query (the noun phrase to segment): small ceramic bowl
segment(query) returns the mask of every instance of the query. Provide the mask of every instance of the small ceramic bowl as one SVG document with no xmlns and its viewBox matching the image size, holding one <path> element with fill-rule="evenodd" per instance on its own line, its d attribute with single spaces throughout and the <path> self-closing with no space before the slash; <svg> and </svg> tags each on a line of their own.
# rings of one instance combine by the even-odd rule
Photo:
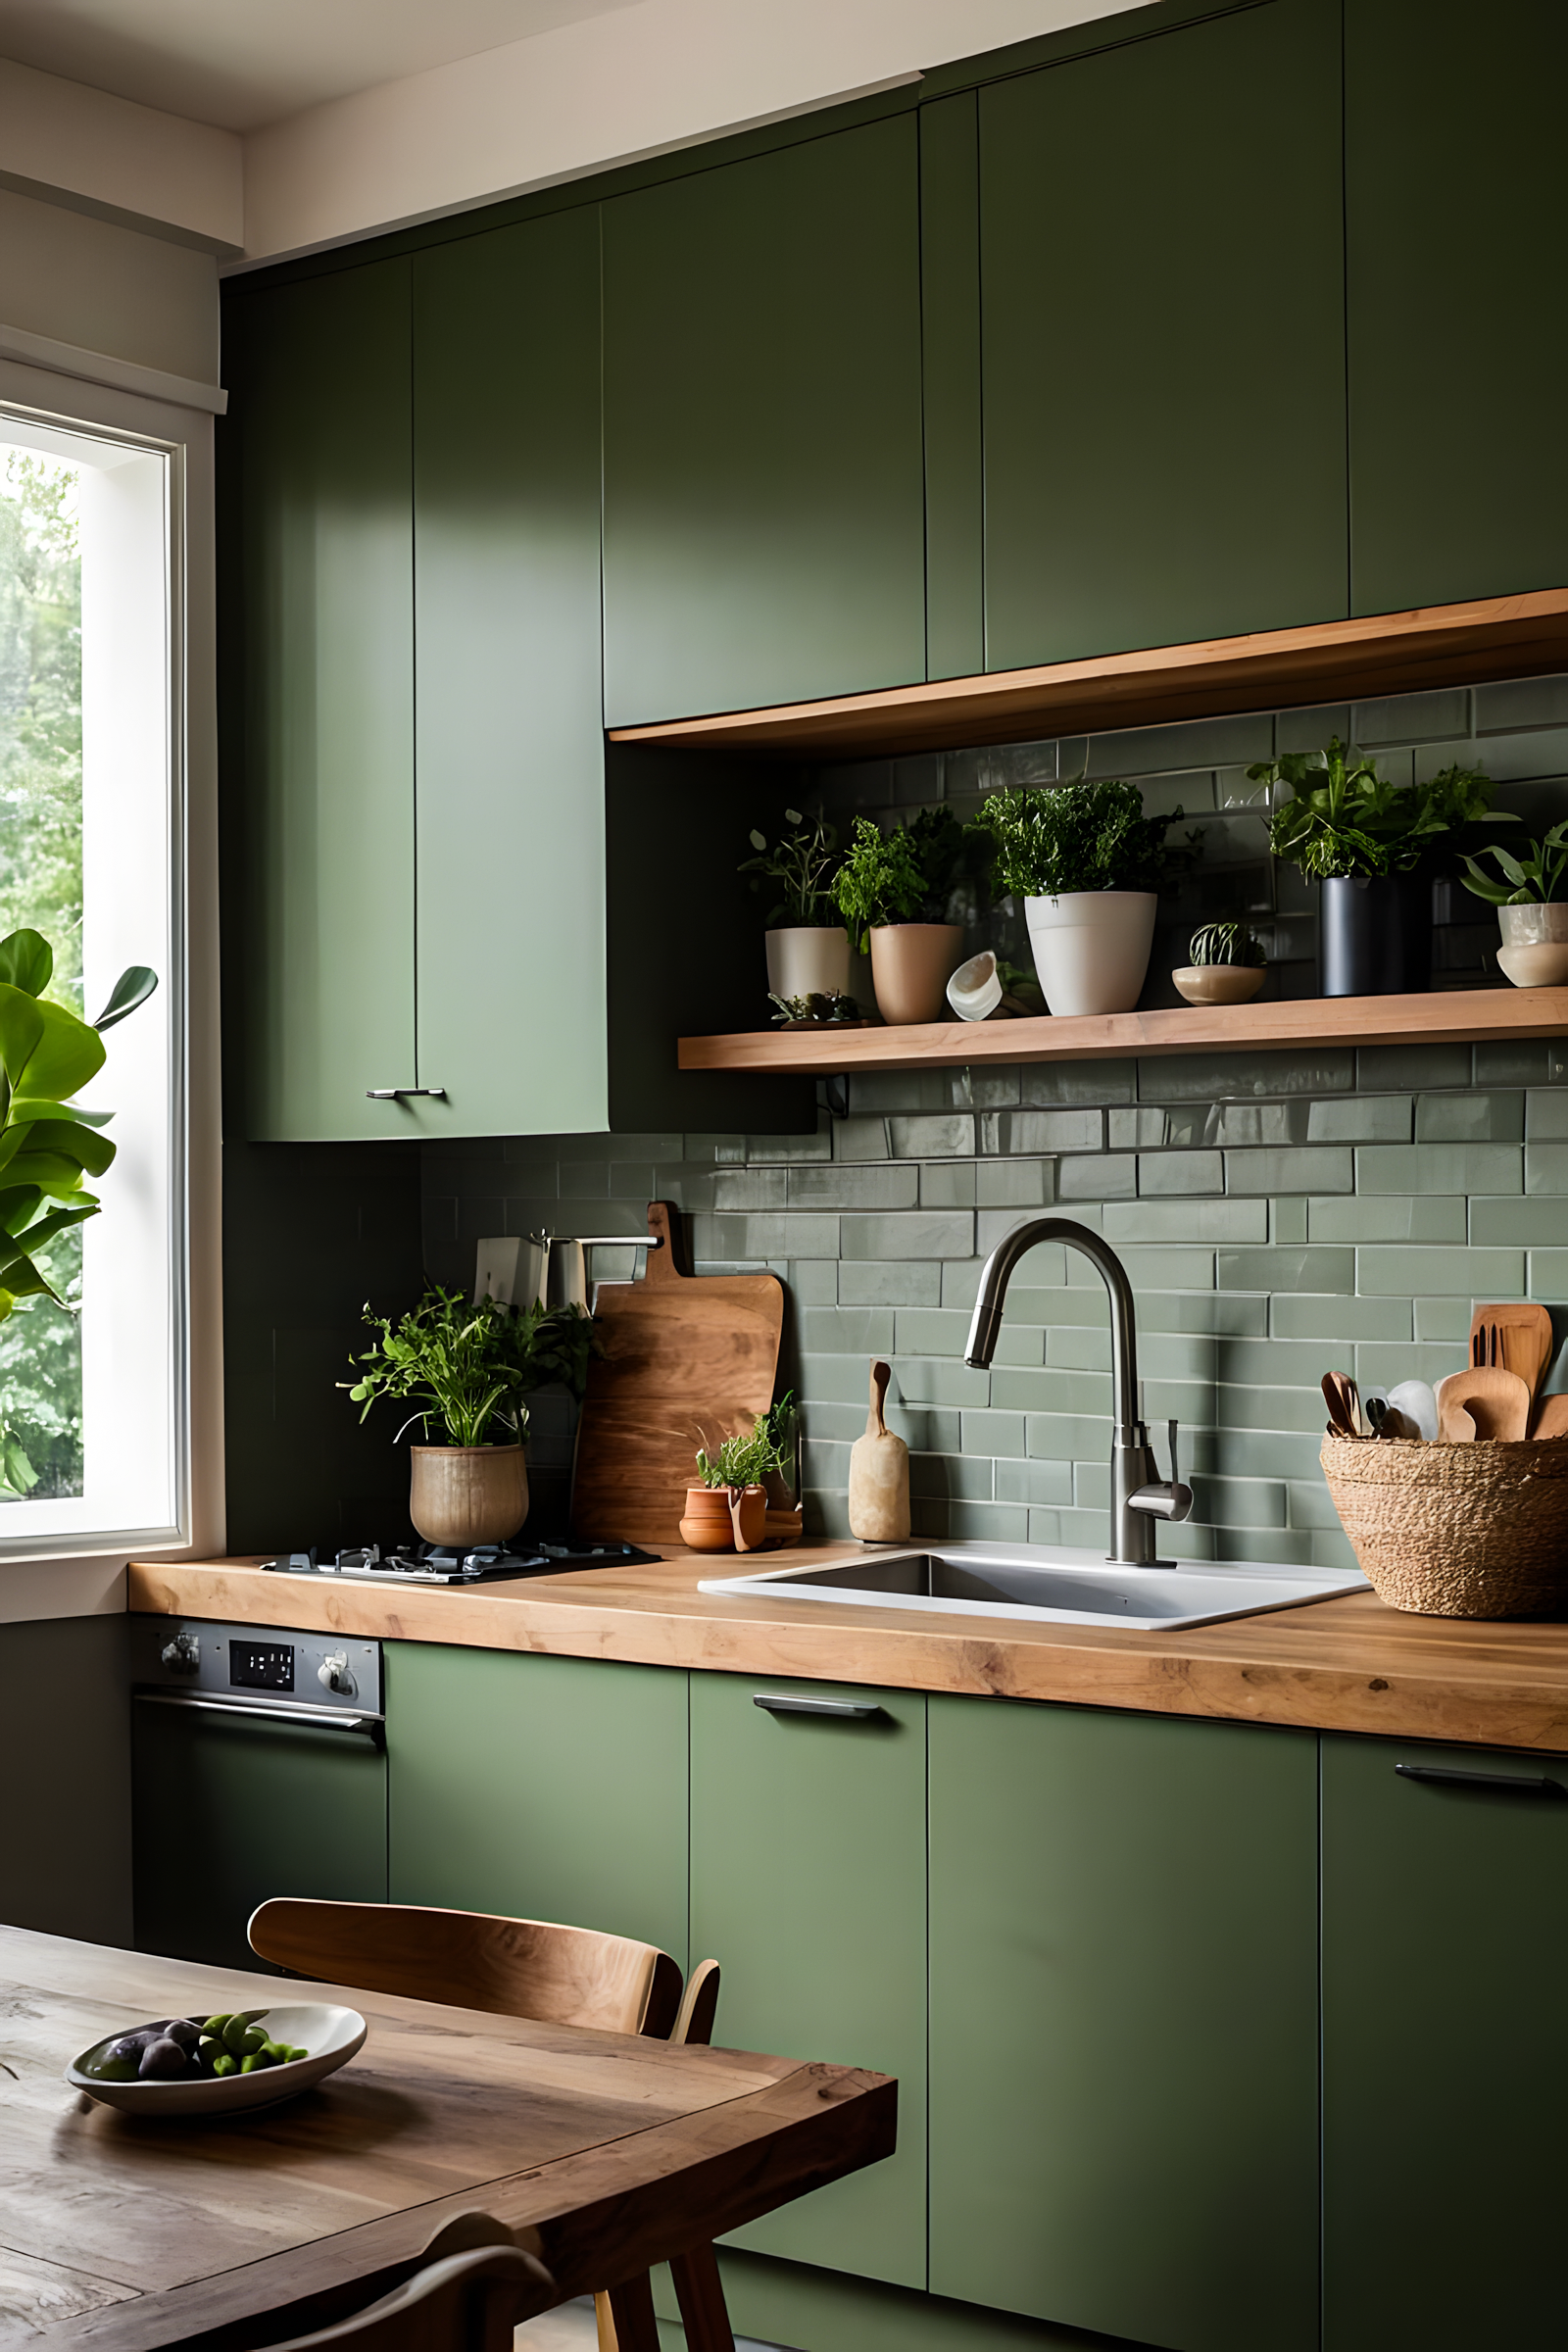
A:
<svg viewBox="0 0 1568 2352">
<path fill-rule="evenodd" d="M 301 2093 L 348 2062 L 362 2048 L 368 2033 L 365 2019 L 354 2010 L 322 2004 L 283 2004 L 265 2010 L 257 2022 L 272 2038 L 309 2051 L 307 2058 L 250 2073 L 219 2078 L 193 2076 L 171 2080 L 103 2081 L 80 2071 L 110 2041 L 137 2028 L 122 2025 L 82 2053 L 65 2070 L 65 2082 L 94 2100 L 126 2113 L 158 2116 L 194 2115 L 211 2116 L 271 2106 Z"/>
<path fill-rule="evenodd" d="M 948 1003 L 959 1018 L 968 1021 L 980 1021 L 988 1017 L 1001 1003 L 1004 993 L 994 953 L 986 951 L 962 963 L 948 981 L 946 991 Z"/>
<path fill-rule="evenodd" d="M 1246 1003 L 1258 994 L 1265 977 L 1265 967 L 1260 965 L 1213 964 L 1173 969 L 1171 976 L 1178 993 L 1190 1004 L 1197 1005 L 1225 1005 Z"/>
</svg>

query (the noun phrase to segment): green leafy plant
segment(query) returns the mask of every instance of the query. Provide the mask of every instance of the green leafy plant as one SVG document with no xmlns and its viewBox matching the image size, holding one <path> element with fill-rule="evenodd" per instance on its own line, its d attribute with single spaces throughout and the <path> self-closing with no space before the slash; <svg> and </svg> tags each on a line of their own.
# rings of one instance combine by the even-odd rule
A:
<svg viewBox="0 0 1568 2352">
<path fill-rule="evenodd" d="M 1487 845 L 1478 855 L 1493 858 L 1501 872 L 1501 882 L 1486 872 L 1471 855 L 1460 853 L 1468 871 L 1461 879 L 1468 890 L 1494 906 L 1553 903 L 1568 896 L 1568 819 L 1564 819 L 1538 841 L 1528 842 L 1518 854 L 1512 854 L 1495 844 Z"/>
<path fill-rule="evenodd" d="M 858 1024 L 863 1019 L 857 1000 L 847 995 L 814 993 L 788 998 L 769 991 L 769 1000 L 777 1008 L 773 1016 L 776 1023 L 807 1022 L 819 1026 Z"/>
<path fill-rule="evenodd" d="M 442 1434 L 435 1442 L 465 1447 L 517 1442 L 528 1421 L 524 1394 L 559 1381 L 580 1398 L 585 1388 L 589 1361 L 600 1350 L 592 1320 L 575 1305 L 515 1311 L 489 1298 L 469 1306 L 459 1292 L 433 1286 L 417 1305 L 396 1321 L 364 1310 L 365 1325 L 380 1334 L 375 1346 L 354 1361 L 366 1368 L 355 1383 L 338 1383 L 362 1408 L 362 1422 L 378 1397 L 418 1400 L 394 1441 L 416 1422 L 422 1423 L 427 1443 L 432 1420 Z"/>
<path fill-rule="evenodd" d="M 792 1391 L 765 1412 L 758 1416 L 752 1430 L 725 1439 L 711 1455 L 703 1447 L 694 1456 L 702 1484 L 710 1488 L 743 1488 L 761 1484 L 770 1473 L 786 1469 L 786 1447 L 794 1410 Z"/>
<path fill-rule="evenodd" d="M 1064 785 L 1000 790 L 987 796 L 974 822 L 992 836 L 996 846 L 995 885 L 1000 893 L 1019 900 L 1113 890 L 1150 891 L 1196 859 L 1201 835 L 1191 834 L 1184 848 L 1166 843 L 1167 829 L 1184 815 L 1179 807 L 1167 816 L 1146 817 L 1139 787 L 1124 781 L 1088 782 L 1081 779 Z"/>
<path fill-rule="evenodd" d="M 949 807 L 941 805 L 921 810 L 886 835 L 868 817 L 856 817 L 853 841 L 833 883 L 834 895 L 858 952 L 865 953 L 869 929 L 902 922 L 948 920 L 951 898 L 965 882 L 978 879 L 990 866 L 990 840 L 960 823 Z"/>
<path fill-rule="evenodd" d="M 1234 921 L 1207 924 L 1192 936 L 1189 951 L 1192 966 L 1199 967 L 1219 965 L 1263 966 L 1267 960 L 1263 947 L 1246 927 Z"/>
<path fill-rule="evenodd" d="M 101 1034 L 144 1003 L 158 983 L 148 967 L 131 967 L 122 974 L 96 1022 L 88 1023 L 42 995 L 54 972 L 53 950 L 38 932 L 22 928 L 0 942 L 0 1322 L 11 1316 L 21 1298 L 45 1296 L 64 1308 L 68 1302 L 36 1260 L 51 1242 L 99 1213 L 101 1202 L 85 1186 L 109 1170 L 117 1148 L 101 1131 L 113 1113 L 80 1111 L 69 1101 L 101 1070 L 106 1057 Z M 38 1481 L 9 1423 L 0 1420 L 0 1490 L 21 1495 Z"/>
<path fill-rule="evenodd" d="M 783 896 L 765 917 L 768 928 L 784 923 L 801 926 L 829 926 L 839 921 L 832 887 L 837 861 L 837 833 L 820 812 L 808 820 L 800 810 L 785 808 L 785 821 L 795 828 L 770 848 L 765 835 L 754 828 L 750 837 L 758 856 L 744 862 L 737 870 L 757 876 L 750 887 L 760 890 L 761 877 L 780 884 Z"/>
<path fill-rule="evenodd" d="M 1253 764 L 1247 770 L 1250 780 L 1291 786 L 1293 797 L 1272 812 L 1269 837 L 1271 853 L 1317 880 L 1410 872 L 1443 838 L 1491 813 L 1493 822 L 1515 821 L 1501 812 L 1491 812 L 1493 784 L 1483 771 L 1452 764 L 1425 783 L 1400 786 L 1378 774 L 1376 761 L 1334 736 L 1324 750 Z"/>
</svg>

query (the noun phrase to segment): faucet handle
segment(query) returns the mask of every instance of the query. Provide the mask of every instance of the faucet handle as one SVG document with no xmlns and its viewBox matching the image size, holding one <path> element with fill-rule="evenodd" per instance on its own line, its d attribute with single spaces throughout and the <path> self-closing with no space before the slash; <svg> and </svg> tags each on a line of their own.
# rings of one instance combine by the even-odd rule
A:
<svg viewBox="0 0 1568 2352">
<path fill-rule="evenodd" d="M 1178 1440 L 1179 1420 L 1172 1416 L 1167 1422 L 1169 1460 L 1169 1479 L 1173 1487 L 1179 1484 Z"/>
</svg>

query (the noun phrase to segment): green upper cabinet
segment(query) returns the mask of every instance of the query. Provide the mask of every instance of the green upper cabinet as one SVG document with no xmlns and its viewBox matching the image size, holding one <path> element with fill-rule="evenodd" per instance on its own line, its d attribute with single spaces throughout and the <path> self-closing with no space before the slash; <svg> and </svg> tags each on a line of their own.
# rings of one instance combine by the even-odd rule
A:
<svg viewBox="0 0 1568 2352">
<path fill-rule="evenodd" d="M 225 315 L 225 370 L 237 389 L 228 446 L 238 439 L 238 496 L 227 509 L 238 523 L 237 631 L 245 675 L 236 732 L 244 778 L 243 862 L 247 942 L 247 1088 L 250 1133 L 261 1138 L 368 1138 L 409 1131 L 396 1103 L 368 1102 L 367 1088 L 415 1082 L 414 633 L 410 384 L 410 263 L 390 260 L 234 299 Z"/>
<path fill-rule="evenodd" d="M 931 2292 L 1182 2352 L 1318 2352 L 1317 1749 L 1311 1734 L 937 1695 L 929 1701 L 930 1799 Z"/>
<path fill-rule="evenodd" d="M 1568 237 L 1568 185 L 1561 166 L 1563 90 L 1568 84 L 1568 13 L 1558 0 L 1347 0 L 1346 101 L 1353 610 L 1359 614 L 1568 584 L 1568 442 L 1562 411 L 1568 372 L 1568 315 L 1560 295 L 1560 257 Z"/>
<path fill-rule="evenodd" d="M 912 111 L 622 195 L 604 206 L 606 716 L 612 726 L 916 682 L 925 676 L 918 131 Z"/>
<path fill-rule="evenodd" d="M 899 2080 L 898 2146 L 895 2155 L 746 2227 L 730 2241 L 746 2248 L 918 2289 L 926 2284 L 925 2067 L 926 2049 L 925 1697 L 916 1693 L 704 1673 L 692 1677 L 692 1956 L 716 1955 L 724 1972 L 714 2037 L 725 2046 L 871 2068 Z M 813 1708 L 825 1703 L 873 1709 L 869 1716 L 769 1712 L 754 1702 L 758 1693 Z"/>
<path fill-rule="evenodd" d="M 601 707 L 598 208 L 587 206 L 427 250 L 414 260 L 414 400 L 416 607 L 416 1064 L 419 1083 L 444 1087 L 445 1100 L 418 1104 L 418 1127 L 457 1134 L 584 1132 L 607 1126 L 605 798 Z"/>
<path fill-rule="evenodd" d="M 1332 618 L 1348 612 L 1340 0 L 1269 0 L 987 86 L 979 99 L 985 466 L 986 667 L 1000 669 Z"/>
<path fill-rule="evenodd" d="M 1562 1759 L 1334 1737 L 1323 1740 L 1324 2352 L 1462 2352 L 1561 2343 L 1565 2329 L 1562 2263 L 1563 2114 L 1568 2085 L 1568 2013 L 1560 1984 L 1568 1937 L 1568 1768 Z M 1462 1778 L 1420 1781 L 1401 1776 L 1399 1765 Z"/>
</svg>

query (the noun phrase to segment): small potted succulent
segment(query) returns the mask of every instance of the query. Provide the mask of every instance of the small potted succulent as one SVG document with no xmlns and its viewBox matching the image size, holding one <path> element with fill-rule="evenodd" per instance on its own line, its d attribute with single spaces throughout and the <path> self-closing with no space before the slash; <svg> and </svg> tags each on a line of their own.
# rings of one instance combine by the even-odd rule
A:
<svg viewBox="0 0 1568 2352">
<path fill-rule="evenodd" d="M 380 1337 L 357 1362 L 365 1368 L 354 1383 L 339 1383 L 362 1407 L 362 1422 L 378 1396 L 416 1401 L 394 1444 L 417 1421 L 425 1442 L 412 1446 L 410 1517 L 418 1535 L 432 1544 L 461 1546 L 504 1543 L 522 1528 L 530 1502 L 522 1440 L 527 1421 L 524 1394 L 559 1380 L 580 1400 L 597 1344 L 591 1319 L 576 1305 L 515 1311 L 488 1297 L 468 1306 L 460 1293 L 433 1286 L 417 1305 L 396 1322 L 365 1310 L 364 1322 Z"/>
<path fill-rule="evenodd" d="M 1483 771 L 1453 764 L 1424 783 L 1399 786 L 1377 773 L 1377 762 L 1335 737 L 1324 750 L 1253 764 L 1247 773 L 1271 791 L 1288 784 L 1292 796 L 1274 808 L 1270 821 L 1270 851 L 1320 884 L 1319 977 L 1323 997 L 1425 992 L 1431 981 L 1431 883 L 1438 855 L 1460 829 L 1490 815 L 1493 823 L 1514 821 L 1491 808 L 1493 785 Z"/>
<path fill-rule="evenodd" d="M 752 1430 L 726 1438 L 711 1454 L 704 1446 L 695 1456 L 700 1482 L 689 1487 L 679 1532 L 688 1548 L 701 1551 L 751 1551 L 763 1543 L 768 1504 L 767 1481 L 787 1470 L 787 1449 L 795 1416 L 792 1392 L 756 1419 Z"/>
<path fill-rule="evenodd" d="M 1513 986 L 1526 987 L 1560 985 L 1568 981 L 1568 819 L 1564 819 L 1538 841 L 1526 843 L 1516 854 L 1490 844 L 1478 854 L 1494 861 L 1501 879 L 1487 872 L 1472 856 L 1463 855 L 1465 887 L 1496 908 L 1502 942 L 1496 961 Z"/>
<path fill-rule="evenodd" d="M 929 1022 L 944 1018 L 946 982 L 962 959 L 963 924 L 950 918 L 965 883 L 978 878 L 989 862 L 989 848 L 945 806 L 925 809 L 885 835 L 868 817 L 856 818 L 853 842 L 834 881 L 834 893 L 858 951 L 864 953 L 868 943 L 877 1008 L 890 1026 Z"/>
<path fill-rule="evenodd" d="M 851 989 L 851 947 L 833 894 L 832 882 L 838 861 L 836 831 L 819 812 L 810 819 L 795 808 L 784 809 L 785 822 L 794 829 L 770 846 L 765 834 L 754 828 L 750 837 L 757 854 L 737 870 L 754 876 L 752 890 L 759 891 L 765 879 L 777 885 L 779 896 L 766 916 L 765 951 L 769 993 L 775 1003 L 812 997 L 849 998 Z"/>
<path fill-rule="evenodd" d="M 1081 779 L 1063 785 L 1003 790 L 987 795 L 976 820 L 996 841 L 996 889 L 1023 903 L 1041 989 L 1052 1015 L 1126 1012 L 1136 1006 L 1149 965 L 1159 886 L 1196 858 L 1200 836 L 1193 834 L 1184 849 L 1166 844 L 1166 829 L 1184 815 L 1180 807 L 1165 817 L 1145 815 L 1140 788 L 1125 781 L 1089 782 Z"/>
<path fill-rule="evenodd" d="M 1190 965 L 1172 970 L 1171 978 L 1179 994 L 1190 1004 L 1205 1005 L 1242 1004 L 1256 996 L 1265 978 L 1266 956 L 1262 946 L 1245 926 L 1232 921 L 1207 924 L 1193 935 L 1190 944 Z"/>
</svg>

